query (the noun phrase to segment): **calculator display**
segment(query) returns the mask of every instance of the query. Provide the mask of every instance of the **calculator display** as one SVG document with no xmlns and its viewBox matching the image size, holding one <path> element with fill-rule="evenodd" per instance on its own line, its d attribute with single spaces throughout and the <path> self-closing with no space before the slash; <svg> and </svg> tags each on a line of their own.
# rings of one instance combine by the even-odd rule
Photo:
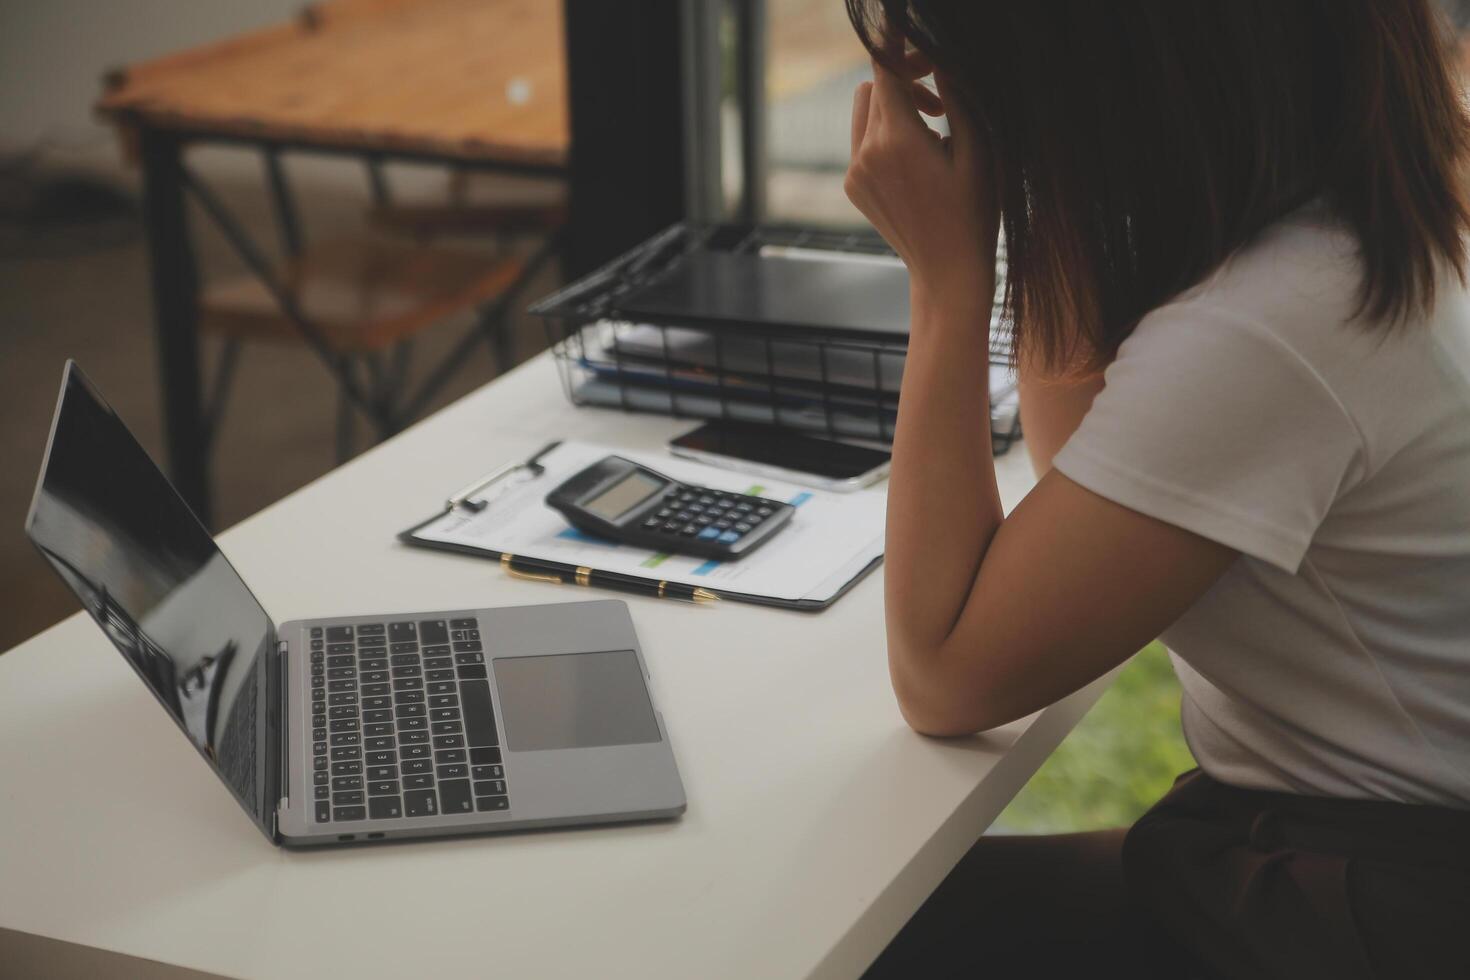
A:
<svg viewBox="0 0 1470 980">
<path fill-rule="evenodd" d="M 641 472 L 635 471 L 594 498 L 585 502 L 581 506 L 594 515 L 608 521 L 615 521 L 622 515 L 661 491 L 667 484 Z"/>
</svg>

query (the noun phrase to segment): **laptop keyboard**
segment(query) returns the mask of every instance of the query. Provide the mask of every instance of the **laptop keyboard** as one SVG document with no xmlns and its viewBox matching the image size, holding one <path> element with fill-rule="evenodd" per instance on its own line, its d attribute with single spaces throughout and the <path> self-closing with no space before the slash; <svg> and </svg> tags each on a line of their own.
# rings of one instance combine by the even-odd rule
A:
<svg viewBox="0 0 1470 980">
<path fill-rule="evenodd" d="M 509 810 L 509 800 L 479 627 L 475 618 L 311 627 L 310 633 L 312 777 L 316 821 L 321 823 L 420 817 Z"/>
</svg>

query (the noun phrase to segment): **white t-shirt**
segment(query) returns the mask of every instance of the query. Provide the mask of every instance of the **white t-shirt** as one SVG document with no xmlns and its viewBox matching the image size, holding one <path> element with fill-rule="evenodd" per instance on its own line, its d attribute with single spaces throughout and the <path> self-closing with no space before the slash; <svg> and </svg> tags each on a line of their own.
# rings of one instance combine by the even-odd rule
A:
<svg viewBox="0 0 1470 980">
<path fill-rule="evenodd" d="M 1470 296 L 1452 274 L 1441 275 L 1434 314 L 1411 321 L 1392 336 L 1349 320 L 1360 302 L 1356 240 L 1317 207 L 1278 223 L 1232 257 L 1211 279 L 1145 317 L 1107 370 L 1105 388 L 1053 465 L 1067 477 L 1109 500 L 1237 549 L 1243 557 L 1164 634 L 1184 691 L 1182 718 L 1187 741 L 1203 770 L 1227 784 L 1300 793 L 1470 807 Z"/>
</svg>

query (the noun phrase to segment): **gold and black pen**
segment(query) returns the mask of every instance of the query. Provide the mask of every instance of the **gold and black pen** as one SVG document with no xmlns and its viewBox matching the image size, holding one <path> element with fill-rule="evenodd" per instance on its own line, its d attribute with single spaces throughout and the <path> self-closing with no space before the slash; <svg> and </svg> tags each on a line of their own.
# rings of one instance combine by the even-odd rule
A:
<svg viewBox="0 0 1470 980">
<path fill-rule="evenodd" d="M 642 595 L 696 602 L 717 602 L 721 598 L 710 590 L 678 583 L 648 580 L 615 573 L 599 571 L 583 566 L 577 567 L 521 557 L 503 553 L 499 563 L 505 572 L 515 578 L 608 589 Z"/>
</svg>

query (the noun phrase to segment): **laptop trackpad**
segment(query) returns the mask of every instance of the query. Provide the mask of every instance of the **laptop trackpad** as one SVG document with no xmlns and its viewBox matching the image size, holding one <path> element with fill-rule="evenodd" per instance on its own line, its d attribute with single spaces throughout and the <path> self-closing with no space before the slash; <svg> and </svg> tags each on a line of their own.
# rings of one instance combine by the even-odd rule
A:
<svg viewBox="0 0 1470 980">
<path fill-rule="evenodd" d="M 501 658 L 492 661 L 508 746 L 514 752 L 593 747 L 658 742 L 661 737 L 639 661 L 633 650 Z"/>
</svg>

